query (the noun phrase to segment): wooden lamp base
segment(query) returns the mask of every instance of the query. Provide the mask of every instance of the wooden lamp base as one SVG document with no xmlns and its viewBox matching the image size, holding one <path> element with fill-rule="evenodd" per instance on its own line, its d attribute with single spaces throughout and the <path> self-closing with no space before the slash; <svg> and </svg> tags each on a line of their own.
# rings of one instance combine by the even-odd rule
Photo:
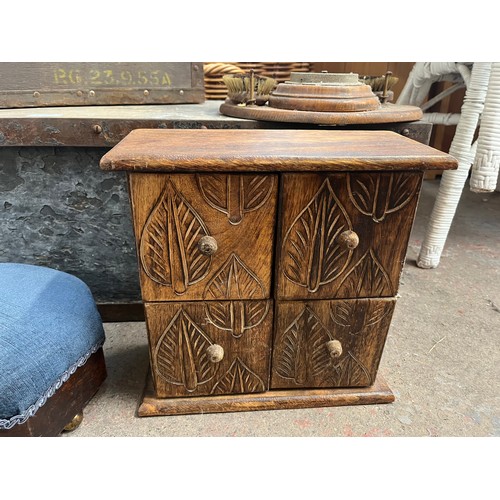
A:
<svg viewBox="0 0 500 500">
<path fill-rule="evenodd" d="M 275 390 L 259 393 L 214 396 L 163 398 L 155 398 L 151 374 L 148 372 L 145 389 L 136 414 L 141 417 L 212 413 L 309 408 L 392 403 L 395 399 L 394 395 L 382 376 L 378 375 L 373 385 L 369 387 L 354 388 L 296 390 Z"/>
</svg>

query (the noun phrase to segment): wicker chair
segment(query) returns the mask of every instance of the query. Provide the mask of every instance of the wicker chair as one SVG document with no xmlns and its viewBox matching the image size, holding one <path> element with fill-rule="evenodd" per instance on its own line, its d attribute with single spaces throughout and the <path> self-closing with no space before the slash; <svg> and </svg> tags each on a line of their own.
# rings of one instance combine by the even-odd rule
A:
<svg viewBox="0 0 500 500">
<path fill-rule="evenodd" d="M 461 194 L 470 171 L 470 189 L 474 192 L 491 192 L 496 189 L 500 162 L 500 63 L 424 63 L 415 63 L 397 103 L 420 106 L 424 112 L 423 119 L 434 124 L 453 125 L 457 126 L 449 153 L 458 160 L 459 165 L 457 170 L 444 172 L 426 233 L 416 264 L 422 268 L 436 268 L 439 264 L 441 255 Z M 460 113 L 452 114 L 425 112 L 434 104 L 459 88 L 466 86 L 466 93 Z M 438 81 L 452 81 L 453 85 L 434 98 L 426 100 L 431 85 Z M 478 139 L 473 140 L 478 129 Z"/>
</svg>

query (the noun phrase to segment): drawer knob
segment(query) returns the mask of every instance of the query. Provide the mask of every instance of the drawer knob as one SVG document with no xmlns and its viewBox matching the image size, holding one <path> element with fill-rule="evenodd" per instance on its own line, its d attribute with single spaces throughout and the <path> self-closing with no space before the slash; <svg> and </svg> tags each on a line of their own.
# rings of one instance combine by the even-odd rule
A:
<svg viewBox="0 0 500 500">
<path fill-rule="evenodd" d="M 326 343 L 326 347 L 328 352 L 333 359 L 337 358 L 341 356 L 342 354 L 342 347 L 341 343 L 337 340 L 331 340 Z"/>
<path fill-rule="evenodd" d="M 223 347 L 217 344 L 212 344 L 214 345 L 210 345 L 207 349 L 207 353 L 209 360 L 213 363 L 217 363 L 221 361 L 223 359 L 224 355 L 224 351 Z"/>
<path fill-rule="evenodd" d="M 208 236 L 203 236 L 198 242 L 198 247 L 201 253 L 205 255 L 212 255 L 216 252 L 218 248 L 217 242 L 214 237 Z"/>
<path fill-rule="evenodd" d="M 359 237 L 355 232 L 350 230 L 346 230 L 338 236 L 337 241 L 340 245 L 350 250 L 354 250 L 358 246 L 359 242 Z"/>
</svg>

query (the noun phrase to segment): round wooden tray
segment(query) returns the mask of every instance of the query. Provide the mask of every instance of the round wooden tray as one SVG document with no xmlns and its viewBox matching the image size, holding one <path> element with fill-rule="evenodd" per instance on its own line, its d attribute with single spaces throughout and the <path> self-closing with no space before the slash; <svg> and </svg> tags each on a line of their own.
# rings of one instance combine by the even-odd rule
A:
<svg viewBox="0 0 500 500">
<path fill-rule="evenodd" d="M 369 111 L 357 112 L 332 112 L 302 111 L 272 108 L 267 105 L 261 106 L 254 105 L 246 106 L 235 105 L 227 99 L 219 108 L 221 114 L 233 117 L 267 121 L 302 123 L 325 125 L 346 125 L 369 124 L 403 122 L 420 120 L 423 115 L 422 111 L 419 107 L 407 105 L 398 105 L 390 103 L 382 104 L 378 109 Z"/>
</svg>

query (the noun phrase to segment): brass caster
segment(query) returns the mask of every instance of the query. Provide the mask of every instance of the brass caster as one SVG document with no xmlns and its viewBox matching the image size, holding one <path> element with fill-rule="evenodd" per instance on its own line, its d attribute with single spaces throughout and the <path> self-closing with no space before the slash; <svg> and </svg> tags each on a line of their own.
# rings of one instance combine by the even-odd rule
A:
<svg viewBox="0 0 500 500">
<path fill-rule="evenodd" d="M 64 427 L 63 431 L 67 432 L 71 432 L 77 429 L 80 425 L 83 419 L 83 412 L 79 412 L 81 413 L 76 414 L 70 422 Z"/>
</svg>

